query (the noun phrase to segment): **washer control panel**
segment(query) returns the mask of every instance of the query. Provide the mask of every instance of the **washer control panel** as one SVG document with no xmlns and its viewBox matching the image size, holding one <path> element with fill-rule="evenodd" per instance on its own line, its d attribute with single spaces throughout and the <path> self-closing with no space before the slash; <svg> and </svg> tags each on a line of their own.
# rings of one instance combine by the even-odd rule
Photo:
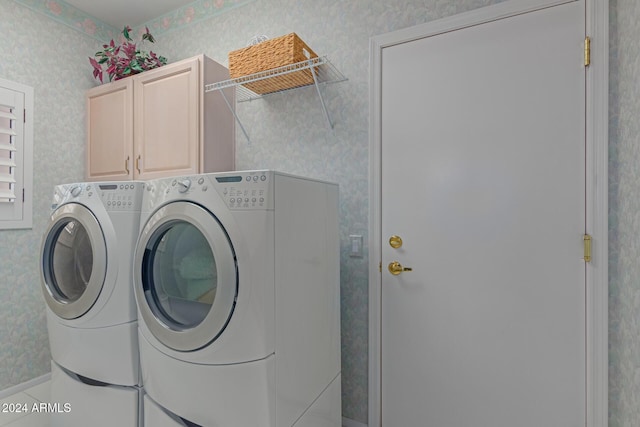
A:
<svg viewBox="0 0 640 427">
<path fill-rule="evenodd" d="M 109 211 L 139 211 L 141 204 L 141 196 L 144 184 L 128 182 L 129 183 L 98 183 L 92 184 L 94 190 L 101 198 L 105 207 Z"/>
<path fill-rule="evenodd" d="M 86 183 L 81 183 L 67 184 L 56 186 L 53 200 L 52 209 L 64 203 L 70 202 L 89 203 L 93 200 L 98 203 L 97 199 L 101 200 L 104 207 L 107 211 L 140 211 L 141 205 L 141 197 L 144 185 L 142 182 L 90 182 Z"/>
</svg>

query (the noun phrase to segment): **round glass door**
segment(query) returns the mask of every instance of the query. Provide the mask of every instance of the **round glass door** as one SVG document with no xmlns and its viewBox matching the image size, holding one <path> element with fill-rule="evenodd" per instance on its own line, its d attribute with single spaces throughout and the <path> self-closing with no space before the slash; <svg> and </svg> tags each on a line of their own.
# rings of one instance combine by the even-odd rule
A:
<svg viewBox="0 0 640 427">
<path fill-rule="evenodd" d="M 47 305 L 59 316 L 66 319 L 76 318 L 84 314 L 92 307 L 100 293 L 104 282 L 106 270 L 106 247 L 101 227 L 93 214 L 84 206 L 77 204 L 69 204 L 63 206 L 54 212 L 43 241 L 41 266 L 43 291 Z"/>
<path fill-rule="evenodd" d="M 203 347 L 215 340 L 225 328 L 234 310 L 237 291 L 237 269 L 234 251 L 226 232 L 215 216 L 201 206 L 185 202 L 175 202 L 165 206 L 153 214 L 142 231 L 135 258 L 136 296 L 143 319 L 155 337 L 170 348 L 181 351 L 192 351 Z"/>
</svg>

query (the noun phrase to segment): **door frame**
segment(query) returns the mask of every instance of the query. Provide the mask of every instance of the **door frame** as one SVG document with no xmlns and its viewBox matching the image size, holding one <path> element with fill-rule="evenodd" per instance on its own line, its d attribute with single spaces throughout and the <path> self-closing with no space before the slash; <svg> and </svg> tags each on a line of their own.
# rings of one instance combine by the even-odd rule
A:
<svg viewBox="0 0 640 427">
<path fill-rule="evenodd" d="M 586 70 L 586 233 L 592 236 L 592 261 L 586 264 L 587 279 L 586 300 L 586 412 L 587 427 L 606 427 L 608 423 L 608 130 L 609 0 L 585 0 L 586 34 L 591 38 L 591 63 Z M 368 427 L 381 427 L 381 316 L 381 274 L 379 270 L 382 249 L 381 222 L 381 88 L 382 49 L 393 45 L 485 23 L 545 8 L 581 0 L 509 0 L 504 2 L 408 28 L 372 37 L 370 41 L 369 173 L 369 326 Z"/>
</svg>

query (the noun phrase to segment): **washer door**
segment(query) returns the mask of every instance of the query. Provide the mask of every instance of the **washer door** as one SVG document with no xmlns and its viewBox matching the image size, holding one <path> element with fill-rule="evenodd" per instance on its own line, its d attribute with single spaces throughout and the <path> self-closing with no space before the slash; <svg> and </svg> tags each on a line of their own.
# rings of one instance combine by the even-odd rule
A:
<svg viewBox="0 0 640 427">
<path fill-rule="evenodd" d="M 100 224 L 91 211 L 81 204 L 69 203 L 58 208 L 53 214 L 48 228 L 45 233 L 42 248 L 41 270 L 43 293 L 47 304 L 56 315 L 65 319 L 75 319 L 85 314 L 95 303 L 103 287 L 107 268 L 107 254 L 105 238 Z"/>
<path fill-rule="evenodd" d="M 187 202 L 175 202 L 163 206 L 152 215 L 142 230 L 136 251 L 135 264 L 135 293 L 142 318 L 153 335 L 167 347 L 180 351 L 191 351 L 199 349 L 216 340 L 224 330 L 234 311 L 238 287 L 238 274 L 235 253 L 227 233 L 215 215 L 199 205 Z"/>
</svg>

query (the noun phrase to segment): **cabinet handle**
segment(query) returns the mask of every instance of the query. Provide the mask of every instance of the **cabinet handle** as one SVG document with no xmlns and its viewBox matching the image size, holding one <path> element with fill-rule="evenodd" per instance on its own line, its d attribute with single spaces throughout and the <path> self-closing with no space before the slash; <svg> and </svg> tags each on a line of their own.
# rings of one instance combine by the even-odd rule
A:
<svg viewBox="0 0 640 427">
<path fill-rule="evenodd" d="M 129 175 L 130 171 L 129 170 L 129 164 L 130 158 L 128 155 L 125 161 L 125 170 L 127 175 Z"/>
<path fill-rule="evenodd" d="M 140 166 L 141 154 L 140 156 L 139 154 L 136 160 L 136 168 L 138 172 L 139 175 L 141 173 Z"/>
</svg>

